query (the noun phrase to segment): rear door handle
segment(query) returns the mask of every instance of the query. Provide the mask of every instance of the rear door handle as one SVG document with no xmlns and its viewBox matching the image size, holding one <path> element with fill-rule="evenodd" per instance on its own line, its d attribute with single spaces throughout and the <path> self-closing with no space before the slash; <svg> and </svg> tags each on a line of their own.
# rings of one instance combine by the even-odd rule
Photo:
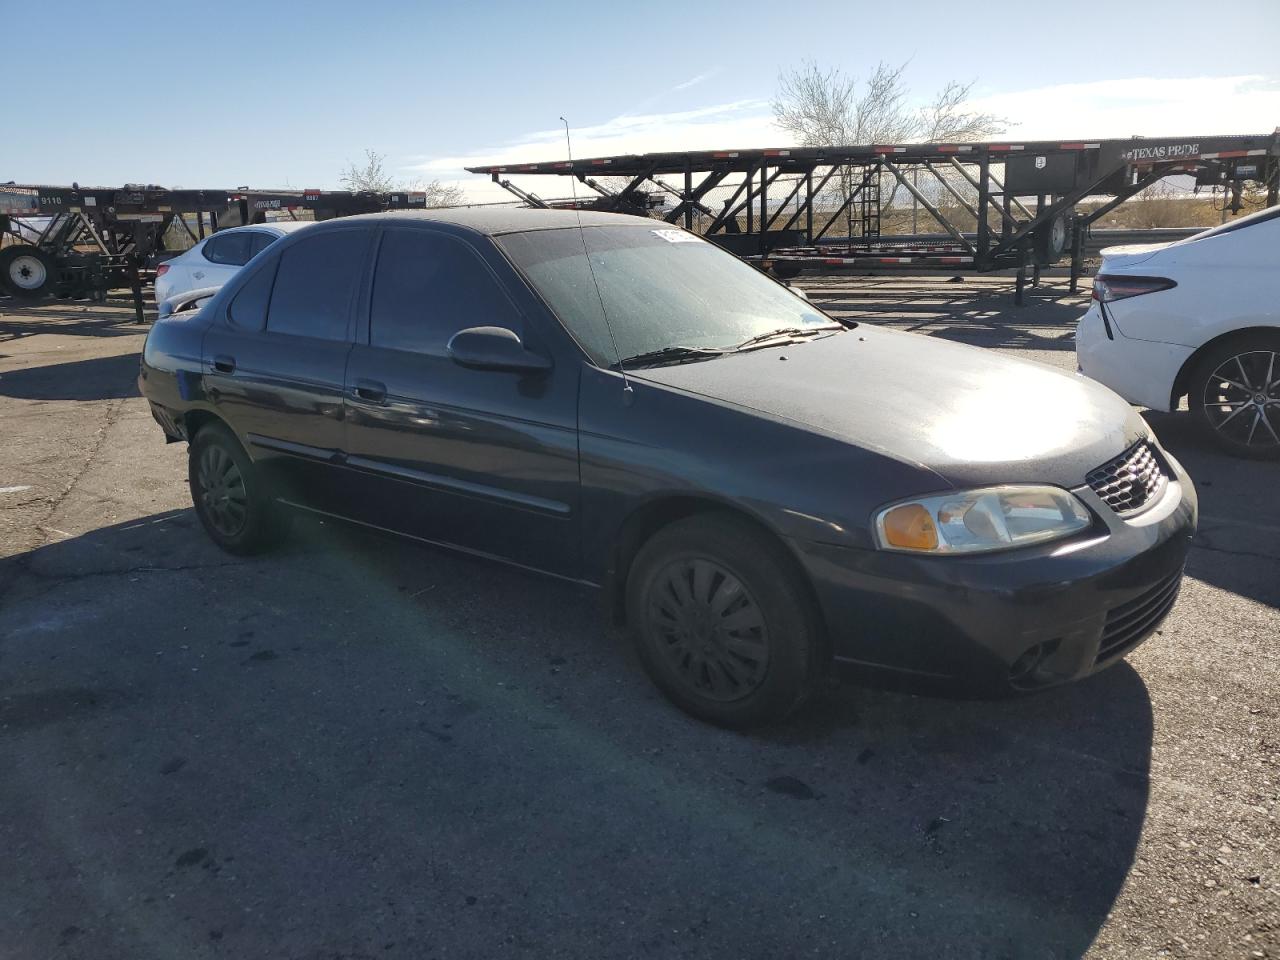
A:
<svg viewBox="0 0 1280 960">
<path fill-rule="evenodd" d="M 361 379 L 356 381 L 354 392 L 355 398 L 371 403 L 380 404 L 385 403 L 387 394 L 386 385 L 380 382 L 366 379 Z"/>
<path fill-rule="evenodd" d="M 228 355 L 218 355 L 214 357 L 213 364 L 215 370 L 224 373 L 233 373 L 236 367 L 236 363 L 235 358 Z"/>
</svg>

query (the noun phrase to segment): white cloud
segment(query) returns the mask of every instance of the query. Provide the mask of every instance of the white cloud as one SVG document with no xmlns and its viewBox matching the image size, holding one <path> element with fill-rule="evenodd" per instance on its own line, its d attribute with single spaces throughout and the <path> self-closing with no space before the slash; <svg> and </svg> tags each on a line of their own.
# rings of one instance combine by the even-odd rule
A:
<svg viewBox="0 0 1280 960">
<path fill-rule="evenodd" d="M 1150 137 L 1180 135 L 1267 133 L 1280 125 L 1280 80 L 1258 74 L 1226 77 L 1161 78 L 1149 77 L 1079 82 L 984 95 L 971 101 L 975 108 L 1007 118 L 1010 127 L 1002 138 L 1055 139 Z M 663 151 L 785 146 L 792 140 L 774 124 L 767 99 L 748 99 L 670 113 L 628 112 L 603 123 L 572 129 L 575 158 Z M 564 129 L 556 127 L 532 132 L 504 145 L 481 148 L 462 156 L 412 158 L 404 172 L 461 186 L 473 202 L 509 200 L 511 195 L 484 178 L 465 173 L 465 166 L 527 163 L 564 157 Z M 539 177 L 514 178 L 518 184 L 545 197 L 569 195 L 568 180 Z M 713 74 L 715 70 L 680 83 L 673 90 L 688 89 Z"/>
<path fill-rule="evenodd" d="M 686 90 L 712 77 L 719 70 L 714 70 L 699 74 L 687 80 L 677 84 L 670 89 L 673 92 Z"/>
<path fill-rule="evenodd" d="M 626 114 L 595 125 L 571 128 L 574 157 L 579 158 L 672 150 L 701 150 L 728 146 L 747 147 L 785 143 L 788 139 L 774 125 L 767 101 L 751 99 L 670 113 Z M 460 185 L 474 203 L 512 199 L 510 194 L 482 177 L 465 173 L 465 167 L 491 164 L 502 165 L 564 158 L 566 152 L 563 127 L 534 131 L 507 145 L 478 149 L 469 155 L 427 158 L 412 162 L 404 169 L 410 175 Z M 525 178 L 521 185 L 546 197 L 569 195 L 568 181 L 545 182 L 550 178 Z"/>
<path fill-rule="evenodd" d="M 1006 118 L 1011 122 L 1006 136 L 1045 139 L 1152 137 L 1178 135 L 1269 133 L 1280 124 L 1280 80 L 1256 75 L 1222 77 L 1164 78 L 1147 77 L 1062 84 L 1020 91 L 993 94 L 974 99 L 974 107 Z"/>
</svg>

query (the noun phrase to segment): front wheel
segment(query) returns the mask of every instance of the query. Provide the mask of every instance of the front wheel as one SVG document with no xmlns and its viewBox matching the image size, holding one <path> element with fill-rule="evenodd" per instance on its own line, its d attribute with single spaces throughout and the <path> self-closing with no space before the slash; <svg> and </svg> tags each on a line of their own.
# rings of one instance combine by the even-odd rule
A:
<svg viewBox="0 0 1280 960">
<path fill-rule="evenodd" d="M 284 533 L 287 516 L 269 494 L 262 472 L 251 461 L 239 443 L 227 428 L 217 424 L 210 424 L 202 428 L 191 442 L 189 449 L 189 480 L 194 507 L 204 529 L 219 547 L 233 554 L 246 555 L 260 552 L 275 544 Z"/>
<path fill-rule="evenodd" d="M 1198 364 L 1189 388 L 1189 407 L 1221 447 L 1234 455 L 1257 459 L 1280 459 L 1280 334 L 1257 333 L 1228 342 L 1208 352 Z"/>
<path fill-rule="evenodd" d="M 820 626 L 803 584 L 776 542 L 747 523 L 728 516 L 708 515 L 691 517 L 661 530 L 639 551 L 627 581 L 627 617 L 637 652 L 650 678 L 677 706 L 695 717 L 726 727 L 740 728 L 783 718 L 805 702 L 820 674 Z"/>
</svg>

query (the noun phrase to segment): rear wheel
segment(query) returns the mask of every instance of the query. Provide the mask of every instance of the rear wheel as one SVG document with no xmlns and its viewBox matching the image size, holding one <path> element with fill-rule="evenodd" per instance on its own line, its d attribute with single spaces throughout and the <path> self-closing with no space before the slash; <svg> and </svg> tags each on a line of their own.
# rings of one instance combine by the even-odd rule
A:
<svg viewBox="0 0 1280 960">
<path fill-rule="evenodd" d="M 244 555 L 261 552 L 276 543 L 285 532 L 288 518 L 281 506 L 271 498 L 261 471 L 252 463 L 239 443 L 227 428 L 211 423 L 199 430 L 189 447 L 189 479 L 194 507 L 203 527 L 214 542 L 230 553 Z"/>
<path fill-rule="evenodd" d="M 805 588 L 775 541 L 745 522 L 727 516 L 707 515 L 685 519 L 658 532 L 641 550 L 631 568 L 627 588 L 628 621 L 640 659 L 652 680 L 677 706 L 696 717 L 723 726 L 740 728 L 782 718 L 805 702 L 819 674 L 820 629 Z"/>
<path fill-rule="evenodd" d="M 25 300 L 40 300 L 52 294 L 56 276 L 56 265 L 51 256 L 34 246 L 21 244 L 0 249 L 0 288 L 15 298 Z"/>
<path fill-rule="evenodd" d="M 1208 429 L 1219 445 L 1232 454 L 1257 459 L 1280 459 L 1280 334 L 1258 333 L 1230 341 L 1208 352 L 1200 361 L 1191 379 L 1188 399 L 1191 410 Z"/>
</svg>

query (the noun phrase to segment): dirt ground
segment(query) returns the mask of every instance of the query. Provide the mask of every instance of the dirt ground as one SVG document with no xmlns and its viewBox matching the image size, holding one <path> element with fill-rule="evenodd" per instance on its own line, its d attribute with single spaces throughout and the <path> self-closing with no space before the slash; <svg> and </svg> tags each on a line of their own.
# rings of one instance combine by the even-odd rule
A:
<svg viewBox="0 0 1280 960">
<path fill-rule="evenodd" d="M 232 559 L 209 544 L 190 511 L 183 445 L 165 445 L 134 385 L 142 336 L 126 301 L 23 309 L 0 302 L 0 958 L 140 958 L 719 957 L 1280 957 L 1280 465 L 1234 461 L 1215 452 L 1182 417 L 1149 415 L 1154 428 L 1196 478 L 1204 517 L 1180 600 L 1160 632 L 1120 665 L 1080 684 L 1009 702 L 950 701 L 844 686 L 784 726 L 745 736 L 686 719 L 656 694 L 591 593 L 531 575 L 330 525 L 304 522 L 285 549 L 257 559 Z M 802 277 L 814 300 L 839 313 L 1074 369 L 1072 329 L 1085 304 L 1053 279 L 1015 309 L 1008 278 Z"/>
</svg>

